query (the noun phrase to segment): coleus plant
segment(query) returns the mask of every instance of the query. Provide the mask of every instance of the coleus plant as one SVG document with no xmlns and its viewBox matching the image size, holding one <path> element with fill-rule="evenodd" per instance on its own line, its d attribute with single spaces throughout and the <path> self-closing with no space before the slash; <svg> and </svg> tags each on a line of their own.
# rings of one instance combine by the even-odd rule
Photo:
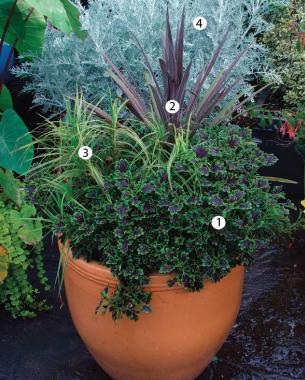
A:
<svg viewBox="0 0 305 380">
<path fill-rule="evenodd" d="M 202 91 L 227 40 L 230 30 L 226 32 L 210 59 L 199 73 L 196 83 L 192 89 L 188 89 L 188 81 L 192 66 L 192 61 L 184 69 L 185 9 L 177 26 L 177 34 L 174 42 L 170 19 L 169 12 L 167 9 L 166 20 L 166 30 L 163 40 L 163 57 L 159 59 L 159 63 L 162 79 L 162 86 L 158 81 L 157 76 L 152 67 L 139 40 L 135 38 L 143 55 L 149 74 L 145 76 L 148 83 L 150 101 L 148 106 L 145 99 L 127 78 L 121 69 L 102 51 L 101 54 L 111 67 L 110 75 L 128 99 L 127 106 L 132 113 L 144 123 L 149 124 L 151 120 L 151 111 L 161 120 L 166 129 L 170 140 L 173 134 L 173 128 L 186 128 L 191 121 L 191 135 L 204 123 L 215 125 L 221 124 L 229 118 L 236 110 L 240 108 L 261 90 L 255 92 L 250 96 L 246 96 L 246 90 L 242 91 L 235 97 L 225 104 L 224 103 L 230 93 L 239 83 L 242 78 L 237 78 L 232 84 L 231 75 L 237 64 L 245 54 L 246 50 L 241 51 L 235 59 L 217 77 L 203 96 Z M 98 117 L 111 121 L 111 116 L 97 107 L 89 106 Z M 166 109 L 166 103 L 177 101 L 180 109 L 175 113 L 169 113 Z"/>
</svg>

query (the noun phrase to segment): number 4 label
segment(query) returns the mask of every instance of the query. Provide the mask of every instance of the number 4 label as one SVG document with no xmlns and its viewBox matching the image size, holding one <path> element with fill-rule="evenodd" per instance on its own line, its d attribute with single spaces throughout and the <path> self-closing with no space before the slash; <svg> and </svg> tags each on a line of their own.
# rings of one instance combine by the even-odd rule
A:
<svg viewBox="0 0 305 380">
<path fill-rule="evenodd" d="M 193 25 L 196 30 L 200 30 L 201 31 L 205 29 L 206 29 L 207 25 L 207 21 L 204 17 L 200 16 L 198 17 L 196 17 L 193 22 Z"/>
</svg>

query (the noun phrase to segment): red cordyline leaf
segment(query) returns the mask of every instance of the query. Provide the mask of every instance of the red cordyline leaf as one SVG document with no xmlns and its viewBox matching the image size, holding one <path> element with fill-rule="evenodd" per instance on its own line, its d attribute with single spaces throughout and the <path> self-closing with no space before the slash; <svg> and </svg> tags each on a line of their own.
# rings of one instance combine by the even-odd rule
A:
<svg viewBox="0 0 305 380">
<path fill-rule="evenodd" d="M 212 70 L 218 58 L 227 39 L 229 33 L 229 29 L 220 42 L 217 48 L 211 57 L 210 61 L 207 64 L 198 75 L 198 78 L 194 88 L 191 92 L 192 92 L 192 96 L 191 97 L 188 105 L 185 112 L 185 116 L 188 118 L 191 112 L 193 112 L 196 102 L 203 87 L 205 82 Z"/>
<path fill-rule="evenodd" d="M 209 119 L 212 113 L 214 113 L 224 100 L 241 81 L 242 77 L 240 77 L 231 84 L 232 73 L 248 49 L 241 51 L 228 67 L 223 71 L 206 92 L 204 97 L 199 101 L 200 95 L 213 68 L 220 55 L 227 40 L 230 30 L 227 31 L 209 60 L 200 72 L 186 104 L 185 100 L 186 96 L 187 87 L 192 65 L 191 61 L 184 71 L 183 59 L 185 28 L 185 9 L 183 9 L 182 15 L 178 24 L 176 38 L 174 43 L 171 29 L 169 12 L 167 8 L 166 17 L 166 28 L 163 40 L 163 57 L 159 59 L 159 64 L 162 76 L 163 85 L 162 88 L 157 79 L 156 75 L 142 46 L 138 39 L 135 37 L 144 58 L 145 63 L 149 72 L 151 79 L 149 86 L 154 111 L 163 123 L 168 132 L 172 123 L 178 128 L 185 127 L 191 117 L 193 122 L 192 131 L 193 135 L 199 127 L 204 119 Z M 116 83 L 121 89 L 129 101 L 127 106 L 139 119 L 148 124 L 150 121 L 148 110 L 152 107 L 147 107 L 141 96 L 118 67 L 102 52 L 101 54 L 112 69 L 111 76 Z M 221 123 L 232 115 L 240 106 L 250 100 L 248 96 L 244 101 L 233 105 L 218 114 L 212 122 L 213 126 Z M 175 114 L 168 113 L 165 108 L 166 102 L 170 100 L 176 100 L 180 105 L 180 111 Z M 244 91 L 236 97 L 239 99 L 244 95 Z M 254 93 L 258 94 L 262 89 Z"/>
</svg>

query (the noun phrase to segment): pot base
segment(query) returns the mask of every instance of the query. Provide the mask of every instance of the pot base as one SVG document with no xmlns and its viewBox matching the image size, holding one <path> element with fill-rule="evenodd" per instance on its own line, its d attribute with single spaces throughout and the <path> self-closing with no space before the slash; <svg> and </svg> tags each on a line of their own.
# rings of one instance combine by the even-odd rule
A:
<svg viewBox="0 0 305 380">
<path fill-rule="evenodd" d="M 115 322 L 109 313 L 105 316 L 95 315 L 95 310 L 100 300 L 100 294 L 109 281 L 116 282 L 109 269 L 95 263 L 88 263 L 83 260 L 73 260 L 70 253 L 65 275 L 65 286 L 68 303 L 74 324 L 89 351 L 102 368 L 115 380 L 193 380 L 203 372 L 220 348 L 227 337 L 235 321 L 240 305 L 245 269 L 241 266 L 236 267 L 225 277 L 217 283 L 205 282 L 204 289 L 199 292 L 189 292 L 177 286 L 169 289 L 166 285 L 167 276 L 154 274 L 148 291 L 152 291 L 152 299 L 151 304 L 153 311 L 149 314 L 140 314 L 137 322 L 131 320 L 126 317 Z"/>
</svg>

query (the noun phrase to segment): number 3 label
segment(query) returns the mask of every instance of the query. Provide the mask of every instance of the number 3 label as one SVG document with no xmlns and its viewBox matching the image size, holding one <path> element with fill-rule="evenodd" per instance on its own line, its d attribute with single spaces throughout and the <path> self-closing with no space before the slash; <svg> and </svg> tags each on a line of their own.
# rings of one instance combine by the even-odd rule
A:
<svg viewBox="0 0 305 380">
<path fill-rule="evenodd" d="M 193 22 L 193 25 L 196 30 L 200 30 L 201 31 L 205 29 L 206 29 L 207 25 L 207 21 L 204 17 L 198 16 L 200 17 L 196 17 Z"/>
<path fill-rule="evenodd" d="M 92 157 L 93 153 L 91 148 L 87 146 L 83 146 L 79 149 L 78 153 L 79 157 L 84 160 L 88 160 Z"/>
<path fill-rule="evenodd" d="M 171 114 L 175 114 L 175 113 L 179 112 L 180 108 L 180 104 L 175 100 L 171 100 L 166 103 L 166 111 Z"/>
</svg>

